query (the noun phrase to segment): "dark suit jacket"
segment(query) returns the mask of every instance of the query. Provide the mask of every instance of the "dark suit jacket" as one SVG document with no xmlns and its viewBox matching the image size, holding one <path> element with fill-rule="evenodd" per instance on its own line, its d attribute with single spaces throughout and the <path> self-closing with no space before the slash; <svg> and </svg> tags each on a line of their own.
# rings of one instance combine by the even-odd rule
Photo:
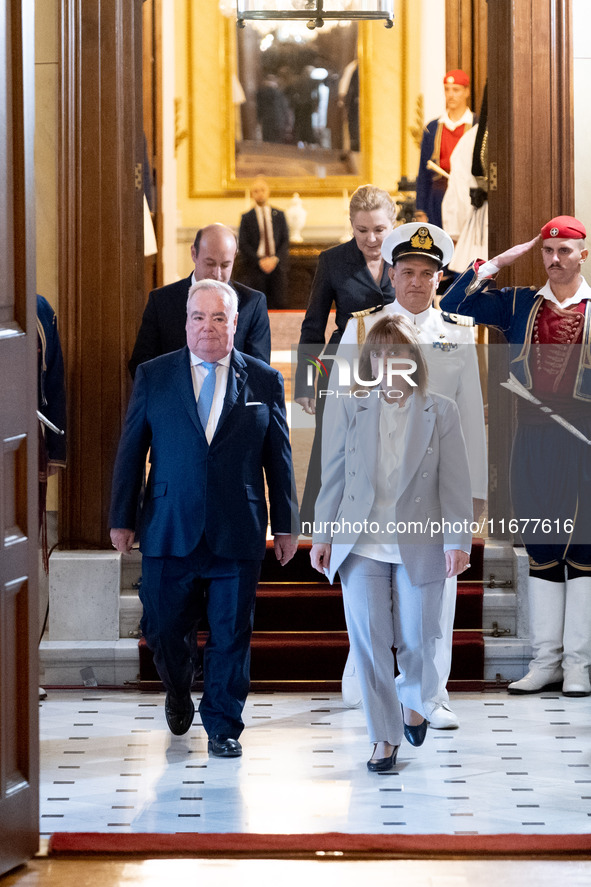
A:
<svg viewBox="0 0 591 887">
<path fill-rule="evenodd" d="M 257 267 L 258 263 L 257 251 L 260 241 L 260 231 L 255 208 L 242 215 L 238 237 L 240 254 L 251 264 Z M 279 264 L 285 263 L 289 255 L 289 232 L 284 212 L 275 208 L 271 208 L 271 216 L 273 236 L 275 243 L 275 254 L 279 260 Z"/>
<path fill-rule="evenodd" d="M 192 274 L 189 277 L 152 291 L 149 296 L 131 358 L 128 366 L 133 379 L 139 365 L 158 356 L 177 350 L 186 344 L 186 307 L 188 292 L 192 282 Z M 230 282 L 238 296 L 238 320 L 234 343 L 236 349 L 269 363 L 271 348 L 269 321 L 265 295 L 239 283 Z"/>
<path fill-rule="evenodd" d="M 210 550 L 216 555 L 232 559 L 261 560 L 265 554 L 267 519 L 264 472 L 269 492 L 272 533 L 290 533 L 292 527 L 292 464 L 281 374 L 262 362 L 233 350 L 224 405 L 214 436 L 209 446 L 198 416 L 192 381 L 189 351 L 187 347 L 139 366 L 116 459 L 109 521 L 111 527 L 135 529 L 137 500 L 143 476 L 147 451 L 151 447 L 151 465 L 140 518 L 140 546 L 143 554 L 153 557 L 184 557 L 194 550 L 204 533 Z"/>
<path fill-rule="evenodd" d="M 257 253 L 260 241 L 260 232 L 255 208 L 242 216 L 239 233 L 239 255 L 242 271 L 242 278 L 248 285 L 265 293 L 268 309 L 279 309 L 287 307 L 287 273 L 289 261 L 289 234 L 286 220 L 282 211 L 271 207 L 271 215 L 273 234 L 275 245 L 275 254 L 279 260 L 274 270 L 267 274 L 260 268 Z"/>
<path fill-rule="evenodd" d="M 380 284 L 376 283 L 369 271 L 364 257 L 354 239 L 322 252 L 319 257 L 318 264 L 306 313 L 301 329 L 299 352 L 302 356 L 298 363 L 296 377 L 295 396 L 314 396 L 313 388 L 306 385 L 307 364 L 304 355 L 319 350 L 308 346 L 324 344 L 329 315 L 333 302 L 336 309 L 336 328 L 330 338 L 330 343 L 338 344 L 352 313 L 373 307 L 380 307 L 393 301 L 396 295 L 388 277 L 389 264 L 385 263 Z"/>
<path fill-rule="evenodd" d="M 44 297 L 37 295 L 38 370 L 38 409 L 48 419 L 61 430 L 66 431 L 66 395 L 63 357 L 55 313 L 51 305 Z M 44 435 L 47 457 L 52 465 L 64 467 L 66 463 L 66 435 L 60 435 L 45 427 Z"/>
</svg>

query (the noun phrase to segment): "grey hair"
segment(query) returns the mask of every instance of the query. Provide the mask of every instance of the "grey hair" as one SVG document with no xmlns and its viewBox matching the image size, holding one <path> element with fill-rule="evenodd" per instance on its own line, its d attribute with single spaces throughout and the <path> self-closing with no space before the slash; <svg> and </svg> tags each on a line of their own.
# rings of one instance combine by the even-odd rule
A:
<svg viewBox="0 0 591 887">
<path fill-rule="evenodd" d="M 226 301 L 229 302 L 232 318 L 238 311 L 238 298 L 235 290 L 229 285 L 221 281 L 217 281 L 212 279 L 205 278 L 198 281 L 189 288 L 186 310 L 187 314 L 189 310 L 189 303 L 195 294 L 203 290 L 212 290 L 220 292 L 224 296 Z"/>
</svg>

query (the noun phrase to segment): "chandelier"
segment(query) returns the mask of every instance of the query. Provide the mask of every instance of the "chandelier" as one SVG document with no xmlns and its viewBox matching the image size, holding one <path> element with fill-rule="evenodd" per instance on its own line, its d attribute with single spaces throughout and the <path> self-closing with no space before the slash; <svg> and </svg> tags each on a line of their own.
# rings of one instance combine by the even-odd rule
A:
<svg viewBox="0 0 591 887">
<path fill-rule="evenodd" d="M 247 21 L 273 20 L 278 21 L 303 21 L 309 29 L 321 27 L 326 23 L 347 20 L 384 20 L 386 27 L 391 28 L 394 22 L 394 0 L 237 0 L 237 22 L 240 27 L 244 27 Z M 229 6 L 227 0 L 222 0 L 225 6 Z"/>
</svg>

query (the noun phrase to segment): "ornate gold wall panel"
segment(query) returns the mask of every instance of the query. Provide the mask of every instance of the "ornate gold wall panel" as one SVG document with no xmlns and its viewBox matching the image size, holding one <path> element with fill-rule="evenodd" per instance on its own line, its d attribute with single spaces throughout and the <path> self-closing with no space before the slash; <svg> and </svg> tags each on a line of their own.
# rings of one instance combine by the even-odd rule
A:
<svg viewBox="0 0 591 887">
<path fill-rule="evenodd" d="M 250 179 L 236 177 L 234 144 L 235 128 L 232 98 L 232 76 L 236 69 L 236 33 L 234 23 L 222 17 L 215 4 L 186 0 L 182 6 L 177 5 L 177 31 L 182 49 L 176 59 L 179 112 L 179 131 L 188 131 L 179 148 L 179 183 L 181 204 L 184 175 L 182 168 L 186 156 L 187 178 L 185 196 L 188 200 L 242 196 L 249 187 Z M 398 0 L 396 7 L 396 23 L 394 29 L 385 29 L 381 23 L 361 22 L 359 26 L 358 54 L 360 74 L 361 169 L 358 175 L 328 176 L 268 177 L 273 193 L 286 195 L 296 191 L 310 195 L 336 195 L 371 180 L 394 191 L 401 174 L 413 175 L 418 157 L 404 123 L 406 105 L 416 103 L 416 79 L 408 68 L 418 68 L 419 60 L 413 49 L 420 26 L 420 14 L 409 0 Z"/>
</svg>

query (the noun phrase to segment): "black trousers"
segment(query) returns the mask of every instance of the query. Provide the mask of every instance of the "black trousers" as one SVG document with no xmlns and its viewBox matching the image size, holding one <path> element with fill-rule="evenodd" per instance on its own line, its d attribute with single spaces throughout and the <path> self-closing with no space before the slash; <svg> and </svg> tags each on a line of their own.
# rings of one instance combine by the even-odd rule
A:
<svg viewBox="0 0 591 887">
<path fill-rule="evenodd" d="M 288 307 L 287 276 L 284 263 L 280 262 L 273 271 L 267 274 L 258 267 L 250 267 L 246 269 L 243 276 L 245 284 L 264 293 L 266 297 L 267 305 L 268 309 L 280 309 Z"/>
<path fill-rule="evenodd" d="M 189 693 L 192 680 L 192 667 L 189 647 L 185 639 L 196 627 L 202 611 L 196 586 L 205 590 L 206 610 L 210 633 L 204 652 L 204 689 L 199 708 L 203 725 L 208 735 L 220 735 L 237 739 L 244 728 L 242 713 L 250 684 L 250 643 L 253 625 L 256 591 L 261 565 L 260 561 L 223 559 L 211 552 L 203 538 L 196 548 L 189 556 L 157 558 L 143 556 L 142 577 L 140 596 L 144 609 L 141 627 L 147 643 L 154 655 L 154 662 L 166 690 L 179 697 Z"/>
</svg>

